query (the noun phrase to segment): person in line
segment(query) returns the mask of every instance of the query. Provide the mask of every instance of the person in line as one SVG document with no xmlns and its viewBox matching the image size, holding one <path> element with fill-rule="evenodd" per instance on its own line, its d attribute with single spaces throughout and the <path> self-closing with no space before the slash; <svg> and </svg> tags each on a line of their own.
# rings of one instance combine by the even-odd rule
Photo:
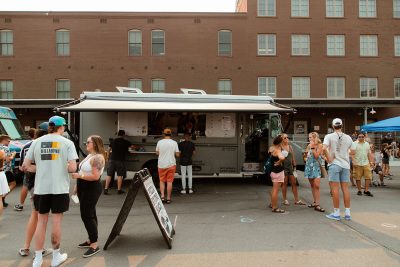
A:
<svg viewBox="0 0 400 267">
<path fill-rule="evenodd" d="M 79 199 L 81 218 L 88 234 L 88 240 L 87 240 L 77 246 L 80 248 L 89 248 L 84 254 L 83 257 L 91 257 L 100 251 L 98 244 L 98 221 L 96 213 L 96 205 L 102 192 L 102 187 L 100 179 L 104 169 L 106 157 L 106 153 L 101 136 L 93 135 L 88 137 L 86 144 L 86 148 L 88 152 L 87 156 L 79 165 L 79 171 L 72 174 L 72 178 L 77 180 L 77 194 Z"/>
<path fill-rule="evenodd" d="M 4 151 L 0 150 L 0 198 L 3 199 L 3 196 L 7 194 L 10 191 L 5 173 L 3 169 L 5 159 L 6 155 Z M 3 201 L 0 201 L 0 216 L 2 215 L 3 211 Z"/>
<path fill-rule="evenodd" d="M 169 128 L 165 128 L 163 132 L 164 138 L 157 142 L 156 151 L 157 156 L 158 154 L 158 171 L 160 182 L 160 186 L 161 200 L 169 205 L 171 202 L 171 198 L 173 179 L 174 181 L 174 175 L 176 171 L 176 161 L 175 157 L 179 157 L 180 154 L 177 142 L 172 139 L 172 132 Z M 165 184 L 167 184 L 167 196 L 165 199 Z"/>
<path fill-rule="evenodd" d="M 325 136 L 323 144 L 324 148 L 328 151 L 327 162 L 328 160 L 328 171 L 333 203 L 334 211 L 325 217 L 334 220 L 340 220 L 339 187 L 340 185 L 343 195 L 345 213 L 344 220 L 351 220 L 350 203 L 350 193 L 348 189 L 348 185 L 350 181 L 350 172 L 349 151 L 353 143 L 350 136 L 342 132 L 343 124 L 341 118 L 336 118 L 332 121 L 332 125 L 334 132 Z"/>
<path fill-rule="evenodd" d="M 182 188 L 181 192 L 182 194 L 186 194 L 186 173 L 188 177 L 188 193 L 191 194 L 193 193 L 192 184 L 192 157 L 195 153 L 195 145 L 191 140 L 191 135 L 189 132 L 185 132 L 184 135 L 184 141 L 180 142 L 178 146 L 180 153 L 180 162 L 181 172 Z"/>
<path fill-rule="evenodd" d="M 296 166 L 296 162 L 294 156 L 294 152 L 292 147 L 289 143 L 289 139 L 287 134 L 282 134 L 283 141 L 282 144 L 282 153 L 285 157 L 283 163 L 285 178 L 284 182 L 282 186 L 283 204 L 286 205 L 290 205 L 289 201 L 287 199 L 287 187 L 289 179 L 290 181 L 295 201 L 294 204 L 297 205 L 305 205 L 305 203 L 301 200 L 299 200 L 297 185 L 295 176 L 294 175 L 294 171 Z"/>
<path fill-rule="evenodd" d="M 380 182 L 378 185 L 382 186 L 386 186 L 386 184 L 384 182 L 384 176 L 383 171 L 381 166 L 382 162 L 382 157 L 380 151 L 376 151 L 375 149 L 375 145 L 374 144 L 370 144 L 370 146 L 371 152 L 374 157 L 372 172 L 374 172 L 379 176 Z"/>
<path fill-rule="evenodd" d="M 117 186 L 118 194 L 123 194 L 126 192 L 122 188 L 123 177 L 127 176 L 126 175 L 126 167 L 125 165 L 126 157 L 129 152 L 129 148 L 133 146 L 129 141 L 125 139 L 125 134 L 126 134 L 124 130 L 119 130 L 117 135 L 119 136 L 112 141 L 111 145 L 110 143 L 111 155 L 109 160 L 109 164 L 107 170 L 107 174 L 104 191 L 104 194 L 107 195 L 109 194 L 109 187 L 112 175 L 113 177 L 116 171 L 117 173 Z"/>
<path fill-rule="evenodd" d="M 358 140 L 352 143 L 351 150 L 351 156 L 353 164 L 356 181 L 357 186 L 358 190 L 357 195 L 362 196 L 361 187 L 361 181 L 363 176 L 365 180 L 364 191 L 364 195 L 368 196 L 373 197 L 373 195 L 369 190 L 371 183 L 372 174 L 371 170 L 371 166 L 373 163 L 372 154 L 370 148 L 370 144 L 365 141 L 365 136 L 361 131 L 358 135 Z"/>
<path fill-rule="evenodd" d="M 24 257 L 30 255 L 30 245 L 34 235 L 37 226 L 38 216 L 38 212 L 35 208 L 33 204 L 34 189 L 35 177 L 35 173 L 25 172 L 25 178 L 24 182 L 30 195 L 30 199 L 32 204 L 32 209 L 31 214 L 26 227 L 25 241 L 24 246 L 20 248 L 18 252 L 20 256 Z M 39 128 L 36 132 L 34 139 L 39 138 L 48 133 L 48 122 L 44 122 L 39 125 Z M 44 248 L 42 252 L 43 257 L 48 255 L 52 252 L 52 248 Z M 23 161 L 29 148 L 32 143 L 32 141 L 21 156 L 21 161 Z"/>
<path fill-rule="evenodd" d="M 318 133 L 312 131 L 309 135 L 309 144 L 306 149 L 307 153 L 306 164 L 305 166 L 304 177 L 308 178 L 311 188 L 313 199 L 313 204 L 308 205 L 309 208 L 314 208 L 315 211 L 323 212 L 326 210 L 320 207 L 320 190 L 321 166 L 323 150 L 323 146 L 319 137 Z"/>
<path fill-rule="evenodd" d="M 15 151 L 11 152 L 9 148 L 9 145 L 11 140 L 10 136 L 6 135 L 0 135 L 0 150 L 4 151 L 5 153 L 5 160 L 3 168 L 6 176 L 9 187 L 9 192 L 3 196 L 2 202 L 4 207 L 8 207 L 9 204 L 5 201 L 6 196 L 16 187 L 16 182 L 14 174 L 12 171 L 12 162 L 15 157 L 16 153 Z"/>
<path fill-rule="evenodd" d="M 20 202 L 14 206 L 14 210 L 17 211 L 22 211 L 24 203 L 28 194 L 28 186 L 27 181 L 29 180 L 29 176 L 34 175 L 34 174 L 27 172 L 28 173 L 24 173 L 23 183 L 22 188 L 20 194 Z M 22 171 L 22 164 L 27 151 L 32 143 L 32 142 L 36 137 L 37 130 L 34 128 L 30 128 L 28 132 L 28 134 L 31 139 L 31 141 L 27 142 L 23 147 L 21 150 L 20 155 L 19 169 Z"/>
<path fill-rule="evenodd" d="M 382 155 L 382 167 L 384 176 L 391 176 L 389 172 L 390 171 L 389 160 L 389 156 L 391 152 L 391 147 L 386 143 L 384 143 L 383 142 L 381 151 Z"/>
<path fill-rule="evenodd" d="M 38 220 L 35 232 L 35 257 L 33 263 L 33 267 L 41 266 L 43 261 L 43 251 L 48 220 L 50 210 L 52 213 L 52 236 L 51 241 L 53 248 L 51 266 L 57 266 L 66 261 L 68 257 L 67 253 L 60 253 L 61 233 L 61 224 L 64 212 L 68 211 L 70 199 L 69 200 L 70 182 L 69 173 L 75 172 L 77 167 L 76 161 L 78 158 L 74 143 L 63 136 L 66 126 L 66 122 L 64 118 L 59 116 L 54 116 L 49 119 L 49 134 L 43 136 L 35 140 L 29 149 L 23 164 L 23 171 L 36 172 L 34 191 L 34 206 L 38 213 Z M 31 164 L 35 162 L 36 165 Z"/>
<path fill-rule="evenodd" d="M 271 204 L 272 212 L 277 213 L 285 213 L 285 210 L 278 208 L 278 196 L 279 188 L 281 188 L 283 183 L 284 183 L 285 177 L 283 163 L 285 159 L 284 155 L 282 153 L 282 148 L 283 140 L 282 135 L 279 135 L 273 139 L 273 145 L 269 149 L 269 153 L 271 153 L 271 158 L 273 162 L 270 175 L 273 185 L 271 196 Z"/>
</svg>

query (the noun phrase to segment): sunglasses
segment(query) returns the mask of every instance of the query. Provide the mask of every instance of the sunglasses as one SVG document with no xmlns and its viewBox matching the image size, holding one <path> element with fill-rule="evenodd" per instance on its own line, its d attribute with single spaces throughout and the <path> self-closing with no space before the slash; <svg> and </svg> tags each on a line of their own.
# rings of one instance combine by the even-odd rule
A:
<svg viewBox="0 0 400 267">
<path fill-rule="evenodd" d="M 358 136 L 358 138 L 364 138 L 364 136 Z"/>
</svg>

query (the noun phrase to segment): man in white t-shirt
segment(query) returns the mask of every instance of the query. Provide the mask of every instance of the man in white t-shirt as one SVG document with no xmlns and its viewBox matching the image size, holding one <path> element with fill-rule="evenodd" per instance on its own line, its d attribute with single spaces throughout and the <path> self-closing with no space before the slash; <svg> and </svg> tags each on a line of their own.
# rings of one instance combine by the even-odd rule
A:
<svg viewBox="0 0 400 267">
<path fill-rule="evenodd" d="M 52 236 L 51 240 L 53 248 L 53 257 L 51 262 L 51 266 L 57 266 L 66 261 L 67 257 L 66 253 L 60 254 L 61 228 L 61 224 L 63 213 L 69 209 L 69 190 L 70 180 L 69 173 L 75 172 L 77 167 L 76 160 L 78 156 L 73 142 L 62 136 L 65 130 L 66 122 L 64 118 L 58 116 L 54 116 L 49 119 L 49 134 L 43 136 L 35 140 L 32 144 L 25 158 L 22 168 L 25 171 L 36 172 L 33 201 L 35 209 L 38 211 L 38 221 L 35 233 L 35 258 L 33 262 L 33 267 L 39 266 L 43 263 L 42 255 L 48 219 L 50 210 L 52 213 Z M 33 161 L 36 165 L 32 165 Z"/>
<path fill-rule="evenodd" d="M 325 136 L 323 144 L 324 149 L 328 150 L 328 155 L 327 159 L 328 163 L 328 171 L 334 208 L 334 212 L 326 216 L 327 218 L 335 220 L 340 220 L 339 195 L 339 184 L 343 194 L 345 210 L 345 220 L 351 220 L 350 207 L 350 194 L 348 188 L 348 184 L 350 181 L 350 166 L 349 151 L 353 142 L 350 136 L 342 132 L 343 124 L 341 118 L 336 118 L 332 121 L 332 125 L 334 132 Z"/>
<path fill-rule="evenodd" d="M 157 143 L 156 150 L 156 154 L 159 156 L 158 161 L 158 172 L 160 181 L 160 185 L 161 199 L 168 204 L 172 203 L 171 202 L 172 184 L 174 179 L 174 175 L 176 171 L 176 161 L 175 157 L 179 157 L 180 154 L 177 142 L 171 139 L 172 133 L 170 129 L 166 128 L 163 132 L 164 138 Z M 167 183 L 167 197 L 165 200 L 165 183 Z"/>
</svg>

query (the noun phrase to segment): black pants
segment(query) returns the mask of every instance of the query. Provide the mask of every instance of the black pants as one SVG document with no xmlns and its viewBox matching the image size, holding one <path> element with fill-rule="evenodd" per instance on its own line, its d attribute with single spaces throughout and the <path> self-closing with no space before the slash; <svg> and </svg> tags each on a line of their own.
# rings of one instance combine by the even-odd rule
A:
<svg viewBox="0 0 400 267">
<path fill-rule="evenodd" d="M 92 182 L 84 181 L 78 179 L 77 188 L 77 192 L 80 204 L 80 208 L 81 218 L 83 222 L 88 233 L 90 243 L 95 243 L 98 239 L 98 224 L 96 212 L 96 205 L 100 196 L 102 192 L 102 186 L 100 181 L 96 181 Z"/>
</svg>

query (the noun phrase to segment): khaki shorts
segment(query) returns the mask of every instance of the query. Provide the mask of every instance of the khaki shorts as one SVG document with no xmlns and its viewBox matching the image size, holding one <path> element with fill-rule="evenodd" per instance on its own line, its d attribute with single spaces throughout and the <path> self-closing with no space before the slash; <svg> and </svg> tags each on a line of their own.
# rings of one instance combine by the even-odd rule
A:
<svg viewBox="0 0 400 267">
<path fill-rule="evenodd" d="M 354 166 L 354 173 L 356 180 L 361 180 L 363 176 L 366 180 L 371 180 L 372 176 L 372 171 L 370 165 L 359 166 L 355 165 Z"/>
</svg>

